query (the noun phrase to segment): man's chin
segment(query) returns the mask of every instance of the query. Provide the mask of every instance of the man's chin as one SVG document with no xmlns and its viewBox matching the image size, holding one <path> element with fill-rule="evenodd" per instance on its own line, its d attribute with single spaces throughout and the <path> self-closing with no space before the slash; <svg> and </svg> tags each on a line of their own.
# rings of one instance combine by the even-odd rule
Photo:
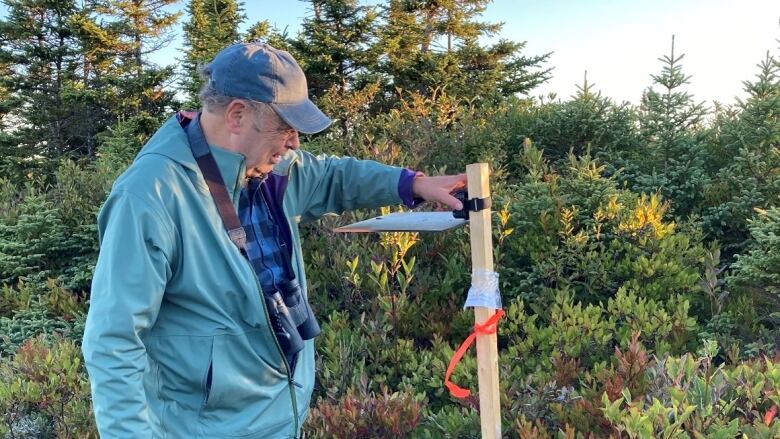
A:
<svg viewBox="0 0 780 439">
<path fill-rule="evenodd" d="M 257 168 L 264 174 L 267 174 L 271 172 L 273 170 L 274 164 L 269 164 L 267 165 L 263 165 Z"/>
<path fill-rule="evenodd" d="M 248 178 L 260 177 L 264 175 L 268 174 L 273 170 L 273 165 L 265 165 L 261 166 L 253 167 L 247 169 L 246 174 Z"/>
</svg>

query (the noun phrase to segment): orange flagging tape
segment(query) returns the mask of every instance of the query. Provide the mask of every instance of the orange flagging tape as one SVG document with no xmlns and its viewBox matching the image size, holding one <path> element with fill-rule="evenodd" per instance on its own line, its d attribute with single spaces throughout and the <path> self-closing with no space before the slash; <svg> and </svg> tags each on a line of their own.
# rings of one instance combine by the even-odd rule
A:
<svg viewBox="0 0 780 439">
<path fill-rule="evenodd" d="M 765 414 L 764 418 L 764 422 L 766 426 L 769 426 L 774 418 L 777 414 L 779 409 L 777 405 L 773 405 Z"/>
<path fill-rule="evenodd" d="M 497 332 L 497 324 L 500 318 L 505 314 L 503 309 L 498 309 L 495 314 L 482 324 L 475 324 L 473 332 L 467 337 L 454 354 L 450 362 L 445 375 L 445 385 L 449 390 L 452 396 L 462 399 L 470 396 L 470 391 L 460 387 L 450 381 L 450 377 L 455 368 L 476 338 L 477 334 L 481 334 L 488 335 Z"/>
</svg>

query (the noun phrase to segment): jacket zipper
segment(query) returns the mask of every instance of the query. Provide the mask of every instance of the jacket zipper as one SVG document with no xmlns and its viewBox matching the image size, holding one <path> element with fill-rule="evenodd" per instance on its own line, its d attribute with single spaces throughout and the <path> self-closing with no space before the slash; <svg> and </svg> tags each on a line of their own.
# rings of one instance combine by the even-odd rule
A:
<svg viewBox="0 0 780 439">
<path fill-rule="evenodd" d="M 295 382 L 293 374 L 294 373 L 287 362 L 285 355 L 282 354 L 282 359 L 288 371 L 289 383 L 295 420 L 293 437 L 298 437 L 298 429 L 299 431 L 298 419 L 297 400 L 295 394 L 295 389 L 292 387 L 296 385 L 302 388 L 303 386 Z M 290 162 L 287 168 L 287 180 L 289 185 L 289 178 L 292 167 L 298 160 L 296 155 Z M 291 237 L 293 236 L 289 221 L 285 217 L 285 223 L 287 223 L 288 232 Z M 282 214 L 286 216 L 284 205 L 285 196 L 283 192 L 282 197 Z M 293 248 L 291 253 L 291 255 L 295 254 Z M 285 187 L 285 193 L 288 188 Z M 265 302 L 263 299 L 263 303 L 265 306 Z M 281 347 L 279 347 L 279 348 L 281 352 Z M 302 352 L 298 354 L 302 354 Z"/>
<path fill-rule="evenodd" d="M 288 380 L 288 388 L 290 392 L 294 418 L 294 430 L 297 435 L 298 427 L 298 417 L 297 402 L 295 394 L 294 384 L 295 384 L 289 364 L 277 339 L 276 336 L 271 329 L 271 319 L 264 298 L 260 297 L 260 301 L 262 305 L 270 333 L 278 352 L 279 352 Z M 259 294 L 262 294 L 262 288 L 258 280 L 256 278 L 256 284 L 258 288 Z M 254 275 L 254 270 L 246 259 L 242 257 L 253 272 Z"/>
<path fill-rule="evenodd" d="M 271 327 L 271 319 L 264 298 L 260 297 L 260 301 L 262 306 L 270 334 L 279 353 L 288 378 L 288 388 L 290 392 L 294 419 L 294 436 L 297 436 L 299 425 L 297 403 L 294 386 L 296 384 L 292 375 L 291 369 L 287 361 L 283 351 Z M 259 294 L 264 294 L 254 269 L 246 258 L 242 256 L 241 258 L 247 265 L 253 274 Z M 236 189 L 240 188 L 242 176 L 240 172 L 236 181 Z M 292 159 L 288 172 L 294 162 L 298 160 Z"/>
</svg>

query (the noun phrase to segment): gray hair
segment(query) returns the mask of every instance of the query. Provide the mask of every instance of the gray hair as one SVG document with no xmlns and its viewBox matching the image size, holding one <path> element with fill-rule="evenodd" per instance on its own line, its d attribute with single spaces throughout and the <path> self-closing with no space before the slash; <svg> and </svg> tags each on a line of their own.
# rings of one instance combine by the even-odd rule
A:
<svg viewBox="0 0 780 439">
<path fill-rule="evenodd" d="M 213 87 L 210 78 L 210 70 L 208 64 L 199 68 L 199 73 L 203 81 L 203 85 L 198 94 L 198 98 L 204 111 L 212 113 L 219 113 L 224 111 L 232 101 L 238 99 L 244 101 L 254 112 L 256 117 L 252 122 L 258 130 L 259 119 L 269 117 L 270 114 L 277 115 L 271 106 L 266 103 L 247 99 L 224 95 Z"/>
<path fill-rule="evenodd" d="M 225 110 L 228 105 L 235 99 L 235 97 L 227 96 L 216 90 L 213 86 L 210 79 L 211 67 L 207 64 L 199 68 L 199 74 L 203 82 L 203 84 L 198 94 L 198 98 L 204 110 L 214 114 Z"/>
<path fill-rule="evenodd" d="M 249 106 L 261 117 L 267 117 L 268 114 L 275 114 L 275 111 L 267 104 L 263 102 L 254 101 L 247 99 L 224 95 L 213 87 L 210 77 L 210 70 L 208 65 L 200 66 L 199 73 L 203 81 L 203 85 L 198 94 L 198 98 L 203 109 L 211 113 L 216 113 L 223 112 L 233 100 L 239 99 L 245 102 Z"/>
</svg>

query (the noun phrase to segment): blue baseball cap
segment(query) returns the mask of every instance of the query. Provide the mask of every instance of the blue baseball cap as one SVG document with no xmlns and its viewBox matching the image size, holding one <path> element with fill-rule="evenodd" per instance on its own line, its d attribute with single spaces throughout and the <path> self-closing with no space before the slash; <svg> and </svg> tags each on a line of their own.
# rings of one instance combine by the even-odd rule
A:
<svg viewBox="0 0 780 439">
<path fill-rule="evenodd" d="M 210 84 L 217 91 L 226 96 L 240 98 L 269 104 L 284 121 L 299 132 L 310 134 L 319 132 L 327 128 L 332 122 L 309 98 L 306 78 L 301 68 L 289 53 L 261 43 L 241 43 L 232 45 L 220 51 L 206 67 L 205 72 L 209 77 Z"/>
</svg>

